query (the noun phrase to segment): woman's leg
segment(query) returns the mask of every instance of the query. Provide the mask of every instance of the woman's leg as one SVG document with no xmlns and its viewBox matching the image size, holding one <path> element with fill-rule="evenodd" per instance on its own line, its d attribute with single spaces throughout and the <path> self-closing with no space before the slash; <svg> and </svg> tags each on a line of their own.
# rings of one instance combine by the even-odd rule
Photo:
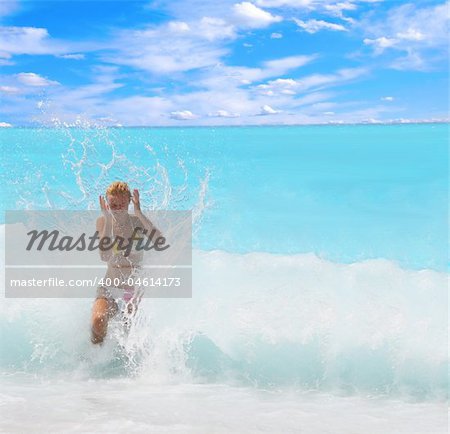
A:
<svg viewBox="0 0 450 434">
<path fill-rule="evenodd" d="M 107 332 L 108 320 L 117 313 L 118 309 L 117 305 L 113 299 L 103 298 L 97 298 L 94 303 L 92 311 L 92 329 L 91 342 L 95 344 L 101 344 L 105 337 Z"/>
</svg>

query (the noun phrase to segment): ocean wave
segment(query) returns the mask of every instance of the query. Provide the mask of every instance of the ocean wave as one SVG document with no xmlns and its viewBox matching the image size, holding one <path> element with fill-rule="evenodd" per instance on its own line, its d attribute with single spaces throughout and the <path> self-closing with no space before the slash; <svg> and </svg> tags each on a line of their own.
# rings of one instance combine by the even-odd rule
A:
<svg viewBox="0 0 450 434">
<path fill-rule="evenodd" d="M 66 376 L 96 377 L 137 376 L 153 382 L 224 382 L 264 388 L 289 388 L 369 395 L 407 396 L 419 399 L 445 399 L 447 395 L 447 326 L 448 311 L 447 294 L 448 274 L 429 270 L 407 270 L 388 260 L 380 259 L 348 264 L 332 263 L 312 254 L 282 255 L 255 252 L 246 254 L 195 250 L 193 254 L 193 296 L 189 299 L 144 299 L 128 336 L 123 335 L 120 320 L 111 323 L 106 342 L 102 347 L 94 347 L 89 340 L 90 311 L 93 299 L 24 299 L 2 298 L 0 302 L 2 346 L 0 365 L 3 373 L 30 372 L 45 376 Z"/>
</svg>

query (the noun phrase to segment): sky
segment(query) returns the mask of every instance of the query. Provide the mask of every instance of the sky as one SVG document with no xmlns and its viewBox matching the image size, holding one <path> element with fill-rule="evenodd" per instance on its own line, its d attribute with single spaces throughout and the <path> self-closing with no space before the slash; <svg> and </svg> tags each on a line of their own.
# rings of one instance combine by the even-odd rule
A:
<svg viewBox="0 0 450 434">
<path fill-rule="evenodd" d="M 449 2 L 429 0 L 415 2 L 379 0 L 230 0 L 82 1 L 9 0 L 0 2 L 0 126 L 67 125 L 92 124 L 134 126 L 237 125 L 448 121 L 448 50 Z"/>
</svg>

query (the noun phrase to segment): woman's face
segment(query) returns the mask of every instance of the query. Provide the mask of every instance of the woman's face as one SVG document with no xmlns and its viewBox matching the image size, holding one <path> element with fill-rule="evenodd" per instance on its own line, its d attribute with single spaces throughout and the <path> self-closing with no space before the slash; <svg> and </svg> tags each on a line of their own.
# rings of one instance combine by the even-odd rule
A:
<svg viewBox="0 0 450 434">
<path fill-rule="evenodd" d="M 111 211 L 119 211 L 128 210 L 129 202 L 130 204 L 130 199 L 129 195 L 125 194 L 119 194 L 115 195 L 108 195 L 107 198 L 109 206 Z"/>
</svg>

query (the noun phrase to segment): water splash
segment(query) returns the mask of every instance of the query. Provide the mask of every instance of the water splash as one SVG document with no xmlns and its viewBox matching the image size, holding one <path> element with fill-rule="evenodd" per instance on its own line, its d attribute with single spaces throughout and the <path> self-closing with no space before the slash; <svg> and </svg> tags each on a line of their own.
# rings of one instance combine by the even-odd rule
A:
<svg viewBox="0 0 450 434">
<path fill-rule="evenodd" d="M 64 122 L 57 118 L 53 118 L 50 125 L 42 126 L 35 131 L 35 139 L 42 147 L 36 157 L 26 163 L 30 165 L 29 174 L 10 193 L 17 196 L 16 205 L 18 209 L 61 209 L 92 210 L 99 209 L 98 198 L 112 181 L 119 180 L 127 182 L 132 189 L 139 189 L 143 206 L 148 210 L 171 209 L 193 209 L 194 233 L 198 231 L 202 217 L 208 208 L 213 205 L 208 196 L 208 190 L 211 173 L 210 167 L 200 167 L 193 161 L 189 160 L 188 152 L 180 145 L 162 143 L 159 137 L 152 137 L 152 129 L 145 129 L 143 133 L 133 135 L 133 131 L 108 127 L 100 122 L 79 118 L 73 123 Z M 19 147 L 18 151 L 26 155 L 31 151 Z"/>
<path fill-rule="evenodd" d="M 143 299 L 128 333 L 124 333 L 120 316 L 113 320 L 103 347 L 93 347 L 89 341 L 90 300 L 26 300 L 2 299 L 0 328 L 4 350 L 0 363 L 3 371 L 25 371 L 51 377 L 110 378 L 119 376 L 136 377 L 149 383 L 224 382 L 261 388 L 316 390 L 368 396 L 406 396 L 416 399 L 447 399 L 447 314 L 446 295 L 447 275 L 429 270 L 419 271 L 404 270 L 389 261 L 370 261 L 345 265 L 325 261 L 312 255 L 287 256 L 256 253 L 245 255 L 194 251 L 196 275 L 194 299 Z"/>
</svg>

